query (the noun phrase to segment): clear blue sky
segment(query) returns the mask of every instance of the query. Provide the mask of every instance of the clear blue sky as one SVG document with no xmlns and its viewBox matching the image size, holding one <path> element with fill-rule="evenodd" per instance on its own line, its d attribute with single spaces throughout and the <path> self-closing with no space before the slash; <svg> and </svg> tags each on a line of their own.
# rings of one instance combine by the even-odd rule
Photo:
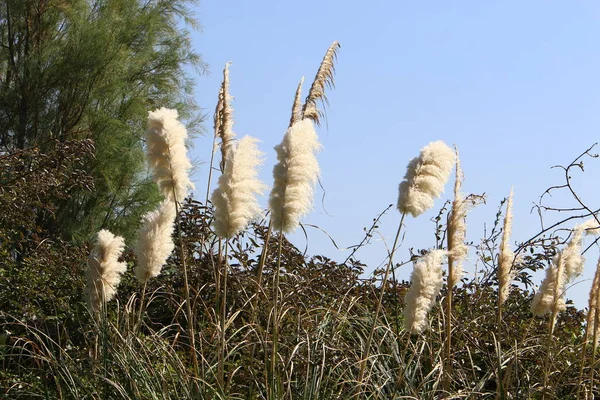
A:
<svg viewBox="0 0 600 400">
<path fill-rule="evenodd" d="M 342 44 L 337 64 L 336 89 L 328 93 L 327 123 L 318 131 L 324 148 L 319 157 L 326 194 L 319 188 L 313 212 L 304 220 L 326 230 L 343 247 L 359 243 L 364 229 L 383 208 L 397 200 L 397 189 L 409 160 L 426 144 L 437 139 L 459 146 L 465 177 L 464 190 L 468 193 L 487 193 L 487 203 L 470 212 L 468 220 L 468 241 L 480 242 L 485 226 L 491 226 L 499 203 L 514 185 L 515 219 L 513 241 L 523 241 L 539 230 L 539 218 L 530 212 L 533 203 L 548 186 L 562 183 L 562 175 L 550 166 L 565 164 L 598 140 L 600 127 L 600 3 L 588 1 L 551 2 L 547 1 L 461 2 L 243 1 L 227 2 L 204 0 L 195 9 L 204 31 L 193 34 L 193 45 L 209 65 L 210 74 L 197 77 L 197 101 L 210 115 L 206 136 L 195 140 L 192 157 L 208 162 L 212 139 L 212 116 L 224 63 L 233 61 L 230 69 L 236 134 L 257 136 L 267 157 L 261 176 L 269 185 L 275 157 L 273 146 L 279 143 L 287 127 L 294 91 L 301 76 L 306 76 L 305 95 L 327 47 L 336 39 Z M 443 203 L 440 199 L 433 210 L 416 219 L 407 218 L 405 242 L 395 256 L 396 263 L 408 258 L 408 248 L 431 248 L 434 244 L 432 217 Z M 600 159 L 586 162 L 586 173 L 574 175 L 574 185 L 589 206 L 600 207 L 597 185 L 600 175 Z M 568 296 L 584 307 L 598 254 L 597 248 L 590 250 L 583 281 L 569 290 Z M 336 250 L 322 232 L 309 229 L 309 254 L 323 254 L 342 261 L 348 253 Z M 383 262 L 386 252 L 383 242 L 378 240 L 357 255 L 372 268 Z M 391 242 L 400 216 L 394 209 L 380 223 L 380 235 Z M 198 197 L 203 199 L 209 166 L 200 164 L 195 177 Z M 574 206 L 568 197 L 555 196 L 549 204 Z M 290 237 L 301 250 L 307 244 L 302 233 Z M 472 248 L 466 270 L 472 272 L 476 253 Z M 407 279 L 413 266 L 406 265 L 400 276 Z M 445 199 L 453 192 L 449 181 Z M 548 221 L 558 218 L 548 214 Z"/>
</svg>

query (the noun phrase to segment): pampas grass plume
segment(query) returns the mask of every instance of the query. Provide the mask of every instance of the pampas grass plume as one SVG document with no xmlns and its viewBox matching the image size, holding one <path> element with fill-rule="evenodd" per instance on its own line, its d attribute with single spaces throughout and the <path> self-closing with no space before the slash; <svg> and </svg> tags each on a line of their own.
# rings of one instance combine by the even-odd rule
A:
<svg viewBox="0 0 600 400">
<path fill-rule="evenodd" d="M 220 92 L 220 100 L 222 103 L 218 116 L 219 120 L 219 127 L 217 134 L 221 140 L 221 154 L 222 156 L 220 166 L 221 172 L 224 172 L 227 160 L 234 143 L 235 135 L 233 131 L 233 110 L 231 106 L 231 100 L 232 98 L 229 93 L 229 68 L 230 62 L 227 62 L 223 71 L 223 79 Z"/>
<path fill-rule="evenodd" d="M 121 276 L 126 270 L 126 263 L 117 261 L 125 248 L 125 243 L 122 237 L 116 236 L 107 230 L 100 230 L 97 235 L 97 241 L 88 258 L 88 266 L 86 270 L 86 279 L 87 281 L 86 292 L 88 303 L 91 309 L 95 311 L 99 310 L 103 301 L 107 302 L 111 300 L 115 294 L 118 286 L 120 282 Z"/>
<path fill-rule="evenodd" d="M 564 294 L 566 283 L 573 280 L 582 273 L 585 262 L 585 258 L 581 253 L 583 234 L 598 234 L 599 230 L 597 220 L 593 219 L 576 226 L 573 230 L 573 236 L 564 249 L 555 256 L 551 265 L 546 271 L 546 275 L 541 285 L 539 290 L 534 297 L 531 308 L 533 314 L 537 316 L 542 316 L 553 311 L 559 312 L 565 310 Z M 554 300 L 555 292 L 558 292 L 556 305 Z"/>
<path fill-rule="evenodd" d="M 508 296 L 510 288 L 510 282 L 514 279 L 516 272 L 512 267 L 515 254 L 510 247 L 510 238 L 512 230 L 513 216 L 512 205 L 513 207 L 513 191 L 512 187 L 507 202 L 506 207 L 506 211 L 504 219 L 502 237 L 499 250 L 498 272 L 499 290 L 499 303 L 500 305 L 504 304 Z"/>
<path fill-rule="evenodd" d="M 458 154 L 458 150 L 456 150 L 456 171 L 454 191 L 454 197 L 448 223 L 448 249 L 449 251 L 448 258 L 452 265 L 452 276 L 449 277 L 448 283 L 449 287 L 453 287 L 462 278 L 463 274 L 462 263 L 468 254 L 468 248 L 465 243 L 466 231 L 466 222 L 467 206 L 464 194 L 461 191 L 463 175 Z"/>
<path fill-rule="evenodd" d="M 553 258 L 552 264 L 546 269 L 546 274 L 539 289 L 534 296 L 531 307 L 531 312 L 536 316 L 540 317 L 551 313 L 553 310 L 557 312 L 564 311 L 566 308 L 565 302 L 563 296 L 565 281 L 564 266 L 559 265 L 565 261 L 563 261 L 560 253 Z M 554 301 L 555 292 L 558 292 L 556 304 Z"/>
<path fill-rule="evenodd" d="M 216 233 L 222 238 L 231 238 L 247 227 L 248 223 L 260 216 L 262 211 L 255 195 L 262 194 L 266 189 L 266 185 L 258 179 L 258 168 L 263 162 L 263 154 L 257 147 L 258 139 L 246 135 L 238 143 L 227 158 L 223 174 L 219 177 L 218 188 L 213 192 L 212 201 L 215 207 L 214 226 Z"/>
<path fill-rule="evenodd" d="M 158 276 L 174 248 L 172 237 L 174 230 L 174 222 L 176 215 L 175 203 L 165 199 L 161 204 L 158 209 L 146 213 L 143 217 L 142 226 L 138 233 L 138 243 L 135 251 L 138 261 L 135 271 L 136 277 L 141 283 L 145 283 L 149 279 Z"/>
<path fill-rule="evenodd" d="M 164 197 L 171 200 L 180 202 L 187 196 L 188 190 L 194 187 L 188 176 L 192 164 L 187 157 L 185 143 L 187 132 L 184 125 L 178 121 L 178 110 L 162 108 L 149 112 L 148 121 L 148 127 L 145 135 L 147 148 L 147 158 L 153 171 L 154 179 Z"/>
<path fill-rule="evenodd" d="M 586 340 L 588 339 L 589 333 L 594 331 L 596 328 L 596 320 L 595 315 L 600 311 L 599 308 L 598 296 L 600 295 L 600 258 L 597 265 L 595 274 L 592 285 L 590 290 L 588 304 L 588 310 L 586 336 Z"/>
<path fill-rule="evenodd" d="M 281 143 L 275 147 L 278 161 L 273 170 L 274 185 L 270 195 L 269 203 L 272 215 L 272 221 L 274 228 L 283 232 L 291 232 L 298 226 L 301 218 L 312 209 L 314 188 L 319 176 L 319 166 L 315 155 L 321 148 L 313 123 L 310 119 L 304 119 L 290 126 Z"/>
<path fill-rule="evenodd" d="M 433 306 L 440 291 L 443 285 L 442 266 L 443 259 L 448 253 L 443 250 L 432 250 L 424 256 L 419 259 L 416 263 L 411 276 L 411 287 L 405 298 L 406 305 L 403 311 L 405 329 L 414 334 L 420 333 L 428 328 L 427 314 Z"/>
<path fill-rule="evenodd" d="M 409 162 L 404 179 L 399 186 L 399 196 L 397 206 L 398 210 L 402 213 L 410 213 L 414 218 L 434 206 L 434 199 L 440 197 L 450 174 L 455 161 L 455 155 L 451 148 L 441 141 L 433 142 L 421 149 L 420 155 Z"/>
</svg>

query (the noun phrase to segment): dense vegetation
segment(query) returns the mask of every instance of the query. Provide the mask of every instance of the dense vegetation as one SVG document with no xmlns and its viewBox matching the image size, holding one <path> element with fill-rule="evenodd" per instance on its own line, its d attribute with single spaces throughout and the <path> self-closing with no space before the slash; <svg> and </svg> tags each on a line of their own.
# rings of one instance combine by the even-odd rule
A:
<svg viewBox="0 0 600 400">
<path fill-rule="evenodd" d="M 258 163 L 241 156 L 242 141 L 233 136 L 227 66 L 215 113 L 215 144 L 206 154 L 212 159 L 208 174 L 221 176 L 213 198 L 177 198 L 187 185 L 177 186 L 172 157 L 174 146 L 156 152 L 152 124 L 175 110 L 159 109 L 143 137 L 147 113 L 164 105 L 176 108 L 184 120 L 191 121 L 194 104 L 189 101 L 189 82 L 182 70 L 185 63 L 200 65 L 178 23 L 189 17 L 185 1 L 90 0 L 71 1 L 9 1 L 0 9 L 0 70 L 3 77 L 0 103 L 0 395 L 12 399 L 185 399 L 189 398 L 310 399 L 423 399 L 456 398 L 543 399 L 591 398 L 598 390 L 597 342 L 600 323 L 600 275 L 595 279 L 587 313 L 562 302 L 562 286 L 550 276 L 581 261 L 580 236 L 585 232 L 572 226 L 587 220 L 591 234 L 599 211 L 581 202 L 570 180 L 584 159 L 596 157 L 589 148 L 564 168 L 566 181 L 548 190 L 570 192 L 579 205 L 563 209 L 538 207 L 540 214 L 557 213 L 562 219 L 510 250 L 507 219 L 511 198 L 501 204 L 482 243 L 463 243 L 465 210 L 485 200 L 485 196 L 460 194 L 461 172 L 456 165 L 455 199 L 437 206 L 435 249 L 414 249 L 412 259 L 398 264 L 392 247 L 387 267 L 373 272 L 356 257 L 361 247 L 368 245 L 388 207 L 365 231 L 365 238 L 343 262 L 323 255 L 307 256 L 284 236 L 297 227 L 300 215 L 308 210 L 319 166 L 313 157 L 319 147 L 314 129 L 323 114 L 318 105 L 326 101 L 325 91 L 332 87 L 337 41 L 328 49 L 305 100 L 301 101 L 302 81 L 294 99 L 289 129 L 277 149 L 278 159 L 268 213 L 248 226 L 245 213 L 232 224 L 231 199 L 242 192 L 241 202 L 254 209 L 247 196 L 261 189 L 251 173 L 245 175 L 252 187 L 241 191 L 240 164 L 253 169 Z M 439 141 L 423 149 L 440 148 L 444 154 L 424 151 L 410 163 L 398 205 L 401 214 L 417 216 L 433 204 L 456 162 L 454 152 Z M 125 237 L 127 245 L 119 260 L 127 265 L 114 298 L 90 299 L 90 280 L 84 276 L 98 259 L 93 234 L 106 227 Z M 157 277 L 135 273 L 143 263 L 135 233 L 144 214 L 143 226 L 152 226 L 152 217 L 173 206 L 174 249 L 164 265 L 159 261 Z M 437 250 L 447 258 L 448 269 L 439 270 L 441 290 L 409 297 L 420 277 L 415 274 L 411 283 L 396 280 L 396 269 L 419 265 Z M 532 273 L 547 267 L 554 290 L 546 317 L 532 315 L 533 290 Z M 457 250 L 470 252 L 479 269 L 467 279 L 456 272 L 460 264 Z M 429 295 L 434 305 L 420 325 L 411 323 L 410 309 Z M 158 187 L 147 177 L 143 147 L 148 148 L 148 160 Z M 286 191 L 295 183 L 294 204 L 286 204 Z M 415 203 L 406 192 L 429 190 Z M 409 185 L 413 180 L 426 178 L 426 185 Z M 186 139 L 182 125 L 176 125 L 181 140 Z M 291 157 L 303 145 L 301 157 Z"/>
</svg>

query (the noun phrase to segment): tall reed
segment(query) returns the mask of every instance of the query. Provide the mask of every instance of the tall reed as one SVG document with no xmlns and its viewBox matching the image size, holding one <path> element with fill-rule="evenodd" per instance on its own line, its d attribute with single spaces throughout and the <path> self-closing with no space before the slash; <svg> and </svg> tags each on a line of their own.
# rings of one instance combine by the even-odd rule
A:
<svg viewBox="0 0 600 400">
<path fill-rule="evenodd" d="M 361 392 L 372 340 L 377 323 L 391 268 L 395 251 L 398 243 L 405 217 L 409 212 L 414 218 L 434 206 L 434 199 L 440 197 L 450 174 L 455 161 L 454 151 L 441 141 L 436 141 L 422 148 L 419 156 L 414 158 L 409 162 L 404 179 L 399 186 L 399 194 L 397 207 L 401 214 L 400 221 L 389 257 L 382 282 L 373 320 L 365 346 L 362 352 L 358 378 L 358 382 Z"/>
<path fill-rule="evenodd" d="M 189 190 L 194 187 L 188 175 L 192 164 L 187 156 L 185 142 L 187 138 L 187 132 L 185 127 L 178 119 L 178 110 L 163 108 L 149 112 L 147 129 L 145 134 L 147 158 L 153 172 L 153 177 L 165 199 L 157 211 L 148 213 L 144 218 L 144 223 L 139 234 L 140 241 L 136 247 L 138 257 L 143 261 L 136 273 L 138 279 L 143 278 L 144 284 L 140 306 L 140 320 L 142 315 L 143 303 L 147 281 L 153 274 L 158 275 L 168 256 L 167 250 L 172 249 L 170 234 L 173 222 L 176 222 L 184 279 L 184 290 L 193 365 L 195 376 L 198 376 L 198 364 L 195 345 L 195 337 L 194 322 L 189 287 L 187 262 L 182 239 L 179 213 L 180 203 L 187 195 Z M 141 254 L 144 250 L 152 253 L 150 258 L 145 254 Z"/>
<path fill-rule="evenodd" d="M 448 270 L 446 304 L 446 341 L 445 345 L 446 353 L 444 359 L 445 382 L 448 386 L 451 374 L 452 364 L 451 342 L 452 344 L 452 309 L 453 289 L 463 276 L 463 268 L 462 264 L 468 254 L 468 248 L 465 243 L 466 233 L 466 217 L 468 209 L 467 202 L 465 195 L 461 192 L 464 175 L 461 166 L 458 150 L 455 146 L 455 154 L 456 160 L 455 173 L 454 196 L 451 209 L 448 216 L 447 230 L 448 256 Z"/>
<path fill-rule="evenodd" d="M 506 203 L 506 210 L 503 224 L 502 237 L 499 250 L 498 261 L 498 270 L 497 274 L 498 282 L 498 312 L 497 316 L 498 324 L 502 321 L 502 312 L 503 306 L 507 299 L 509 294 L 511 282 L 517 273 L 513 266 L 515 255 L 510 246 L 510 240 L 512 229 L 513 217 L 513 213 L 512 209 L 513 205 L 513 191 L 512 187 Z"/>
<path fill-rule="evenodd" d="M 245 136 L 236 144 L 231 144 L 227 154 L 223 172 L 218 181 L 218 186 L 212 194 L 212 201 L 215 207 L 213 226 L 217 235 L 225 240 L 225 257 L 222 286 L 222 294 L 220 308 L 220 347 L 217 376 L 220 387 L 224 390 L 224 377 L 226 313 L 228 266 L 228 256 L 229 240 L 246 228 L 249 223 L 257 218 L 262 214 L 262 210 L 255 195 L 261 194 L 266 190 L 266 186 L 258 178 L 258 168 L 263 162 L 263 153 L 258 150 L 257 144 L 258 140 L 249 136 Z"/>
</svg>

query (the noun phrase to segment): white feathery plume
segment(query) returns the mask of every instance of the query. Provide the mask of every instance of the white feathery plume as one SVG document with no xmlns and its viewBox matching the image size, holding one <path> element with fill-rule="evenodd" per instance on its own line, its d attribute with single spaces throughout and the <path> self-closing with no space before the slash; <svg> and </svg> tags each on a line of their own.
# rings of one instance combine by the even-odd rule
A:
<svg viewBox="0 0 600 400">
<path fill-rule="evenodd" d="M 428 328 L 428 323 L 427 314 L 433 306 L 440 291 L 443 285 L 442 267 L 443 259 L 447 255 L 447 251 L 443 250 L 432 250 L 416 262 L 411 277 L 411 287 L 405 298 L 405 307 L 403 311 L 405 328 L 413 334 L 421 333 Z"/>
<path fill-rule="evenodd" d="M 187 196 L 188 190 L 194 187 L 188 176 L 191 167 L 191 163 L 186 154 L 185 141 L 187 137 L 186 127 L 178 119 L 178 110 L 163 108 L 153 111 L 149 112 L 148 121 L 148 126 L 145 136 L 147 148 L 147 157 L 153 172 L 154 178 L 163 196 L 170 200 L 181 202 Z"/>
<path fill-rule="evenodd" d="M 455 161 L 455 155 L 451 148 L 442 141 L 433 142 L 421 149 L 420 155 L 409 162 L 404 179 L 399 186 L 399 196 L 397 206 L 398 210 L 402 213 L 410 213 L 413 217 L 417 217 L 425 211 L 434 206 L 434 199 L 440 196 L 448 179 Z"/>
<path fill-rule="evenodd" d="M 598 224 L 595 219 L 591 219 L 577 226 L 573 230 L 573 236 L 567 245 L 563 252 L 563 257 L 565 260 L 565 273 L 569 282 L 579 276 L 583 271 L 585 261 L 585 257 L 581 254 L 582 250 L 582 242 L 584 234 L 590 234 L 597 235 L 599 230 L 598 228 Z"/>
<path fill-rule="evenodd" d="M 536 316 L 543 316 L 552 313 L 553 310 L 557 312 L 564 311 L 566 307 L 563 294 L 565 284 L 564 261 L 559 252 L 553 259 L 551 264 L 546 270 L 546 275 L 539 289 L 534 296 L 531 307 L 531 312 Z M 558 293 L 556 303 L 554 301 L 555 293 Z"/>
<path fill-rule="evenodd" d="M 121 276 L 126 270 L 126 263 L 117 261 L 125 248 L 125 243 L 122 237 L 116 236 L 107 230 L 100 230 L 97 235 L 97 241 L 89 256 L 86 272 L 86 278 L 87 282 L 86 291 L 86 295 L 89 305 L 92 310 L 97 311 L 101 308 L 102 302 L 107 302 L 111 300 L 115 294 L 118 286 L 120 282 Z"/>
<path fill-rule="evenodd" d="M 135 271 L 136 277 L 141 283 L 145 283 L 149 279 L 158 276 L 174 248 L 172 237 L 174 230 L 174 221 L 176 217 L 176 212 L 175 203 L 165 199 L 156 210 L 146 213 L 143 217 L 142 226 L 138 233 L 138 242 L 135 251 L 138 261 Z"/>
<path fill-rule="evenodd" d="M 510 246 L 510 238 L 512 230 L 513 216 L 512 205 L 513 207 L 513 190 L 512 187 L 506 205 L 506 211 L 504 219 L 502 237 L 499 250 L 498 267 L 499 297 L 499 305 L 503 305 L 508 297 L 511 282 L 514 278 L 516 274 L 516 270 L 512 266 L 515 255 Z"/>
<path fill-rule="evenodd" d="M 279 145 L 275 146 L 278 162 L 273 168 L 274 184 L 270 196 L 269 204 L 271 211 L 271 218 L 274 228 L 283 232 L 291 232 L 298 226 L 301 218 L 312 209 L 314 188 L 319 176 L 319 167 L 316 154 L 321 148 L 313 123 L 310 119 L 303 119 L 290 127 Z"/>
<path fill-rule="evenodd" d="M 589 334 L 595 330 L 596 322 L 596 315 L 599 311 L 599 305 L 598 298 L 600 294 L 600 258 L 597 265 L 595 274 L 589 295 L 587 321 L 586 336 L 585 340 L 587 341 L 589 337 Z"/>
<path fill-rule="evenodd" d="M 238 143 L 236 147 L 232 149 L 227 159 L 223 173 L 219 178 L 218 185 L 212 195 L 212 201 L 215 207 L 214 220 L 213 224 L 216 232 L 220 237 L 231 238 L 247 227 L 248 223 L 260 216 L 262 210 L 255 195 L 264 193 L 266 185 L 258 179 L 258 168 L 263 162 L 263 154 L 257 147 L 258 139 L 246 135 Z"/>
<path fill-rule="evenodd" d="M 233 131 L 233 126 L 234 122 L 233 117 L 233 110 L 231 104 L 232 97 L 229 93 L 229 66 L 232 62 L 227 62 L 223 71 L 223 79 L 219 95 L 222 103 L 219 114 L 219 126 L 217 134 L 221 140 L 221 161 L 220 166 L 221 172 L 224 172 L 227 159 L 234 143 L 235 135 Z"/>
<path fill-rule="evenodd" d="M 537 316 L 542 316 L 554 311 L 559 312 L 565 310 L 564 293 L 566 288 L 566 284 L 574 279 L 582 273 L 585 262 L 585 258 L 581 253 L 583 234 L 597 234 L 599 230 L 597 222 L 593 219 L 576 226 L 573 230 L 573 236 L 564 249 L 555 256 L 552 263 L 546 272 L 546 276 L 543 281 L 538 292 L 535 294 L 531 308 L 533 314 Z M 555 292 L 558 300 L 554 305 Z"/>
<path fill-rule="evenodd" d="M 466 231 L 466 222 L 467 206 L 464 194 L 461 192 L 462 182 L 464 178 L 460 163 L 458 151 L 456 149 L 456 170 L 454 192 L 454 199 L 452 204 L 452 208 L 449 214 L 448 227 L 448 262 L 452 264 L 452 274 L 448 280 L 448 286 L 453 287 L 462 279 L 463 273 L 462 263 L 466 258 L 468 254 L 468 248 L 465 243 Z"/>
</svg>

